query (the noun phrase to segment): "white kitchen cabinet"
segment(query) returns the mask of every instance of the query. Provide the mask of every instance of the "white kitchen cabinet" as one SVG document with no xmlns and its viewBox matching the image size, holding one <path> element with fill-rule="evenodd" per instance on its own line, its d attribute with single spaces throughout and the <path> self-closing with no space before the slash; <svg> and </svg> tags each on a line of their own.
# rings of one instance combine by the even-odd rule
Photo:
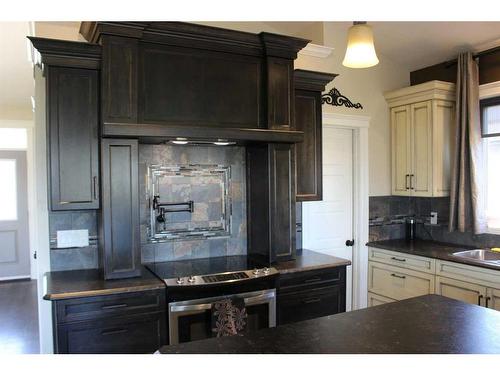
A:
<svg viewBox="0 0 500 375">
<path fill-rule="evenodd" d="M 396 300 L 383 296 L 368 292 L 368 307 L 376 306 L 381 305 L 386 303 L 395 302 Z"/>
<path fill-rule="evenodd" d="M 386 264 L 375 262 L 369 262 L 368 279 L 369 280 L 368 289 L 370 292 L 396 300 L 400 300 L 428 294 L 434 293 L 434 284 L 435 280 L 434 276 L 426 273 L 414 271 Z"/>
<path fill-rule="evenodd" d="M 437 294 L 500 311 L 500 271 L 488 268 L 430 258 L 372 247 L 368 247 L 369 256 L 368 289 L 368 307 L 425 294 Z"/>
<path fill-rule="evenodd" d="M 484 306 L 486 294 L 486 287 L 481 285 L 438 276 L 436 278 L 436 294 L 473 304 Z"/>
<path fill-rule="evenodd" d="M 489 288 L 488 287 L 486 291 L 485 306 L 491 308 L 495 310 L 500 311 L 500 289 Z"/>
<path fill-rule="evenodd" d="M 450 173 L 452 165 L 453 141 L 455 125 L 454 118 L 455 84 L 439 81 L 431 81 L 425 83 L 385 93 L 385 97 L 389 105 L 391 116 L 392 191 L 392 195 L 428 197 L 437 197 L 449 195 L 450 187 Z"/>
</svg>

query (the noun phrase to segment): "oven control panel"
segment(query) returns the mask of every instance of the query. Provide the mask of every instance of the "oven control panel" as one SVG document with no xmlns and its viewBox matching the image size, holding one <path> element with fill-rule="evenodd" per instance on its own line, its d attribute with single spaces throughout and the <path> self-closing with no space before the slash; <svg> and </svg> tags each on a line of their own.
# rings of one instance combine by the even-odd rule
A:
<svg viewBox="0 0 500 375">
<path fill-rule="evenodd" d="M 251 270 L 204 275 L 192 275 L 164 280 L 168 287 L 181 286 L 193 286 L 230 283 L 274 275 L 280 273 L 274 267 L 265 267 L 260 269 L 258 268 Z"/>
</svg>

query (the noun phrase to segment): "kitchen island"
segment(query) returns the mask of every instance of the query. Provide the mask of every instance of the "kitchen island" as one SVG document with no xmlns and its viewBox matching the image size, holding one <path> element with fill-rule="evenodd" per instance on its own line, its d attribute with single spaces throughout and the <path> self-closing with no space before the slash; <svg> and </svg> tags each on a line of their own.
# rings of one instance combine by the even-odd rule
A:
<svg viewBox="0 0 500 375">
<path fill-rule="evenodd" d="M 427 295 L 360 310 L 324 317 L 257 331 L 240 336 L 215 338 L 176 345 L 160 347 L 160 353 L 167 354 L 225 353 L 230 354 L 294 354 L 307 353 L 328 354 L 431 354 L 446 353 L 450 354 L 469 353 L 500 353 L 500 312 L 436 295 Z"/>
</svg>

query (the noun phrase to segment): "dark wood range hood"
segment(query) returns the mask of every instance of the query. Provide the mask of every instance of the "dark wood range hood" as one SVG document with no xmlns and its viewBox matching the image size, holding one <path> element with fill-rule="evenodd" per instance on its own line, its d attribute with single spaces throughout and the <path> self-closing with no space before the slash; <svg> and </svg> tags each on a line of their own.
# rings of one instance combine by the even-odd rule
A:
<svg viewBox="0 0 500 375">
<path fill-rule="evenodd" d="M 180 137 L 192 140 L 215 140 L 222 139 L 239 143 L 256 142 L 296 143 L 303 141 L 303 132 L 294 129 L 293 96 L 294 92 L 293 71 L 293 60 L 309 40 L 267 33 L 254 34 L 179 22 L 82 22 L 80 32 L 89 42 L 102 46 L 101 89 L 101 113 L 102 135 L 106 137 L 135 138 L 142 142 L 152 143 L 170 140 Z"/>
</svg>

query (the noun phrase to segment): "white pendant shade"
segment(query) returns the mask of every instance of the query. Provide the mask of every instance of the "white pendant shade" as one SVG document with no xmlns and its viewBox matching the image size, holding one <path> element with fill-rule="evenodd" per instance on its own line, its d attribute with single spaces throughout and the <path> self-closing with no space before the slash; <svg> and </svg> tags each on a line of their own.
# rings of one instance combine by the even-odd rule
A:
<svg viewBox="0 0 500 375">
<path fill-rule="evenodd" d="M 354 68 L 365 68 L 374 66 L 379 63 L 374 47 L 372 30 L 370 26 L 366 24 L 355 24 L 348 29 L 348 43 L 345 57 L 342 64 L 347 67 Z"/>
</svg>

